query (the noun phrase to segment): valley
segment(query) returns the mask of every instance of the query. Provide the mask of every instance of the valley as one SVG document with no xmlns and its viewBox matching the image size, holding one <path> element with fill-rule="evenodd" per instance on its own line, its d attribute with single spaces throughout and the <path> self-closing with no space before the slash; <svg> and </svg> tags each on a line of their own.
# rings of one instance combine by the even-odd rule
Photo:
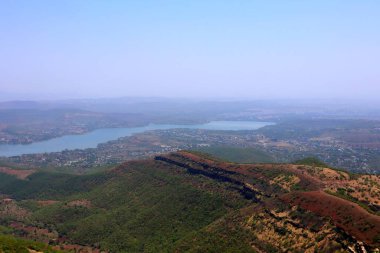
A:
<svg viewBox="0 0 380 253">
<path fill-rule="evenodd" d="M 80 173 L 85 173 L 114 166 L 125 161 L 146 158 L 159 154 L 181 150 L 198 150 L 221 156 L 231 161 L 243 163 L 248 162 L 279 162 L 290 163 L 308 157 L 316 157 L 336 168 L 341 168 L 352 172 L 374 174 L 378 174 L 380 169 L 380 151 L 378 143 L 380 125 L 378 121 L 358 120 L 335 120 L 321 119 L 315 120 L 310 119 L 306 120 L 295 120 L 280 122 L 254 130 L 240 130 L 230 131 L 199 129 L 163 129 L 138 133 L 111 141 L 99 144 L 96 148 L 69 150 L 58 152 L 34 154 L 9 157 L 0 157 L 0 164 L 25 168 L 32 168 Z M 351 135 L 358 136 L 354 139 L 346 137 Z"/>
</svg>

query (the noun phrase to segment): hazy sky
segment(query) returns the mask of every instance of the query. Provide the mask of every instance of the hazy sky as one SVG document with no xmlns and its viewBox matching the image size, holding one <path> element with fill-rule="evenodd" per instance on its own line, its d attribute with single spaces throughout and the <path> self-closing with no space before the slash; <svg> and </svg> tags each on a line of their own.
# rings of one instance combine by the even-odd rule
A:
<svg viewBox="0 0 380 253">
<path fill-rule="evenodd" d="M 380 93 L 380 0 L 356 0 L 313 0 L 243 1 L 201 0 L 197 1 L 179 0 L 164 1 L 152 0 L 101 0 L 44 1 L 32 0 L 1 0 L 0 5 L 0 99 L 136 96 L 281 98 L 377 98 Z"/>
</svg>

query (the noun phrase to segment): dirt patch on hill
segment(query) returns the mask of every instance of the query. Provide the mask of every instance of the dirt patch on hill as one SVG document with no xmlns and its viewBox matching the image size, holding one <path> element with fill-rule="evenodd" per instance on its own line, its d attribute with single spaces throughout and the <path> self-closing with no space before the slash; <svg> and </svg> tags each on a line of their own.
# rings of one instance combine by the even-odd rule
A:
<svg viewBox="0 0 380 253">
<path fill-rule="evenodd" d="M 25 209 L 17 205 L 17 203 L 12 199 L 7 198 L 5 199 L 0 200 L 0 217 L 7 219 L 22 220 L 23 220 L 28 217 L 29 217 L 30 213 Z"/>
<path fill-rule="evenodd" d="M 46 206 L 54 204 L 60 202 L 56 200 L 38 200 L 37 203 L 42 206 Z"/>
<path fill-rule="evenodd" d="M 69 252 L 88 253 L 107 253 L 107 251 L 102 251 L 99 249 L 93 248 L 89 246 L 84 246 L 76 244 L 64 244 L 62 245 L 54 246 L 53 249 L 58 250 L 63 250 Z"/>
<path fill-rule="evenodd" d="M 92 206 L 91 202 L 89 200 L 83 199 L 79 199 L 81 200 L 77 200 L 69 201 L 71 202 L 67 203 L 67 206 L 73 207 L 78 206 L 89 208 Z"/>
<path fill-rule="evenodd" d="M 9 226 L 15 230 L 18 234 L 22 234 L 26 236 L 28 238 L 40 241 L 47 243 L 50 241 L 57 241 L 58 237 L 58 233 L 56 231 L 45 228 L 36 227 L 36 226 L 27 225 L 21 222 L 18 222 L 14 221 L 9 224 Z"/>
<path fill-rule="evenodd" d="M 27 170 L 23 170 L 13 169 L 6 167 L 0 167 L 0 173 L 2 173 L 15 176 L 20 179 L 24 180 L 30 175 L 36 172 L 36 170 L 31 169 Z"/>
</svg>

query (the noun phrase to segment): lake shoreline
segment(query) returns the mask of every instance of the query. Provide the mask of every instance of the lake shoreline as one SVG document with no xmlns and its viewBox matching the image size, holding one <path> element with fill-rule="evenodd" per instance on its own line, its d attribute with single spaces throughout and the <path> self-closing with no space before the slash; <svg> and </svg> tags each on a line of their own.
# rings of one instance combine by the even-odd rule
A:
<svg viewBox="0 0 380 253">
<path fill-rule="evenodd" d="M 250 121 L 213 121 L 203 124 L 185 124 L 181 125 L 173 124 L 151 124 L 139 127 L 119 128 L 109 128 L 97 129 L 93 131 L 82 134 L 67 135 L 39 142 L 34 142 L 30 144 L 0 144 L 0 157 L 4 157 L 17 156 L 25 154 L 33 154 L 55 152 L 59 152 L 64 150 L 68 150 L 92 148 L 96 148 L 98 144 L 104 143 L 110 141 L 120 138 L 147 131 L 158 130 L 181 129 L 192 129 L 215 130 L 232 131 L 255 130 L 266 126 L 276 124 L 272 122 Z"/>
</svg>

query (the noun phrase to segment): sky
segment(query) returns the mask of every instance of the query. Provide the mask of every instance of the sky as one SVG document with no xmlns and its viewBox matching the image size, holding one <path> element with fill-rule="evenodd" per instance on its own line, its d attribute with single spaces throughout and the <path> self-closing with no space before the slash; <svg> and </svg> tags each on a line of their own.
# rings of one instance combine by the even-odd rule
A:
<svg viewBox="0 0 380 253">
<path fill-rule="evenodd" d="M 146 0 L 142 1 L 114 0 L 66 0 L 62 1 L 40 0 L 1 0 L 0 5 L 0 100 L 84 98 L 134 96 L 153 97 L 220 97 L 266 99 L 330 98 L 335 99 L 377 99 L 380 93 L 380 0 L 315 0 L 307 1 L 299 0 L 237 1 L 211 0 Z"/>
</svg>

